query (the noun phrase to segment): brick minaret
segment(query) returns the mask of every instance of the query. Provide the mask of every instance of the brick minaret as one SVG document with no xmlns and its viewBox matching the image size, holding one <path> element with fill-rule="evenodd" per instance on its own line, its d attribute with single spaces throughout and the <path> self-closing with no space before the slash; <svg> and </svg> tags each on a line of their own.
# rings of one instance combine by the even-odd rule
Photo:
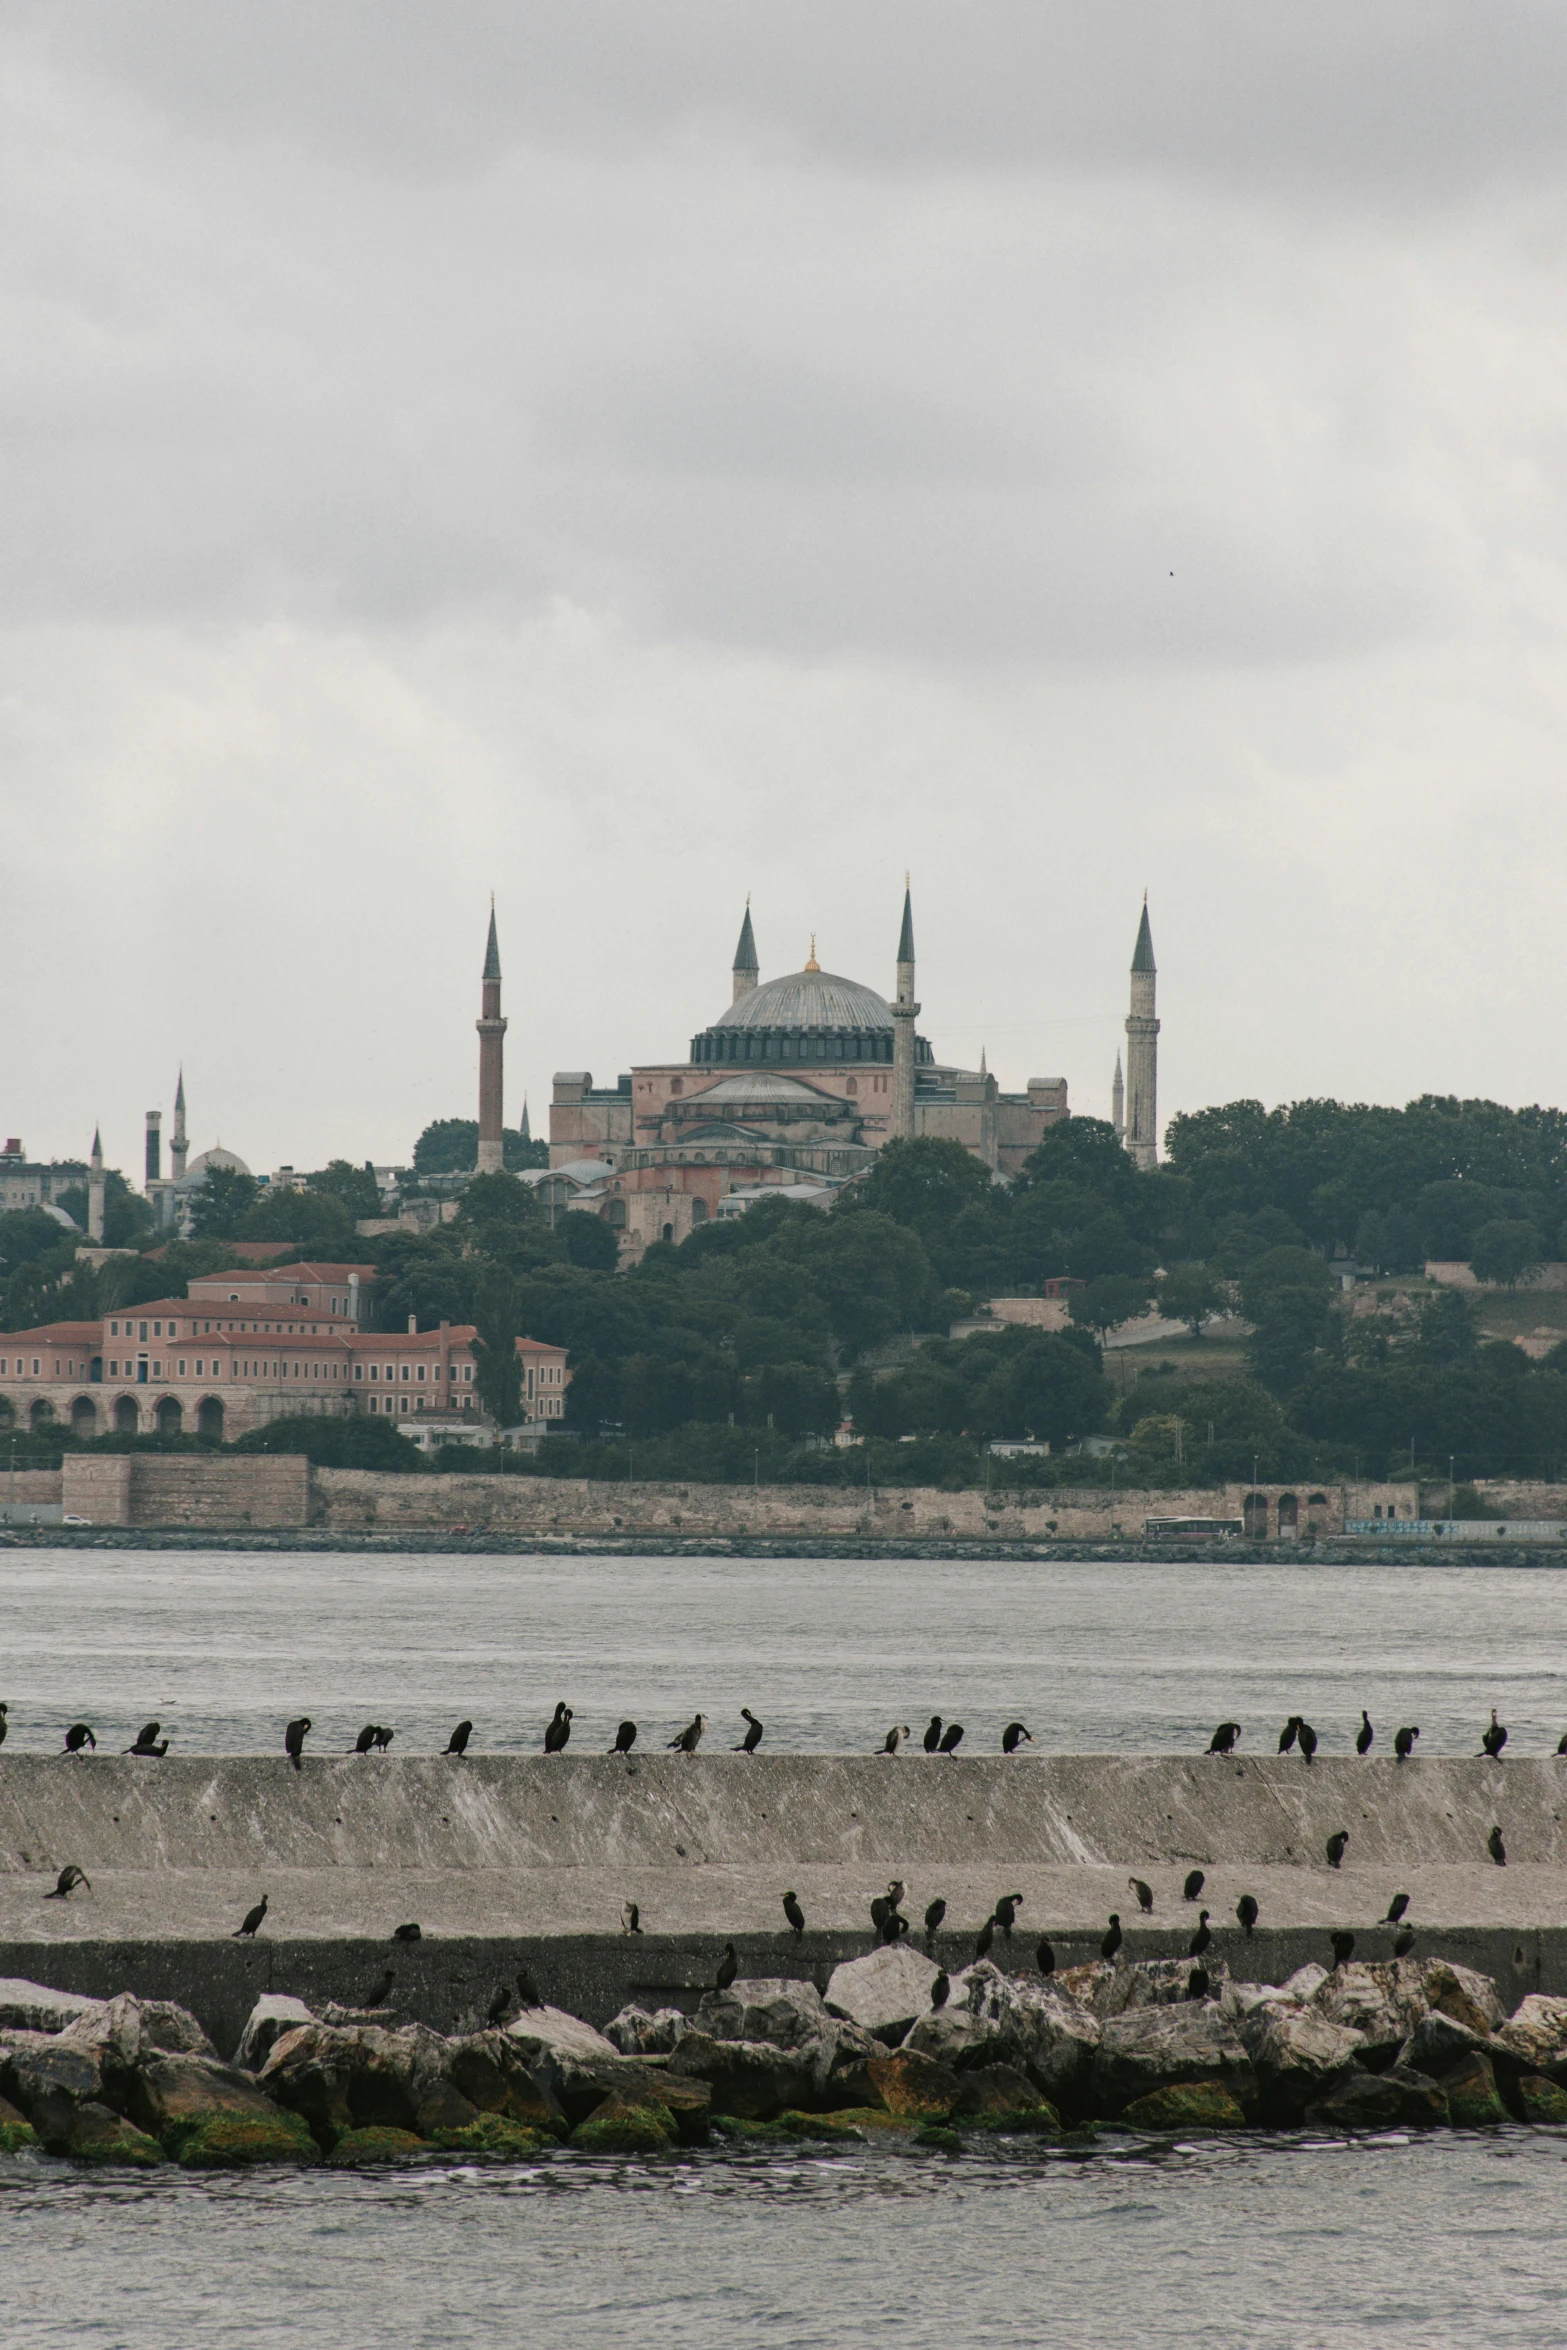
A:
<svg viewBox="0 0 1567 2350">
<path fill-rule="evenodd" d="M 759 982 L 759 966 L 750 913 L 749 895 L 733 966 L 733 988 L 732 1001 L 738 1001 L 741 996 L 756 989 Z"/>
<path fill-rule="evenodd" d="M 1157 1038 L 1161 1025 L 1156 1016 L 1156 966 L 1145 898 L 1131 969 L 1130 1008 L 1125 1027 L 1127 1041 L 1125 1146 L 1140 1170 L 1153 1169 L 1158 1156 L 1157 1081 Z"/>
<path fill-rule="evenodd" d="M 916 1035 L 915 1022 L 921 1007 L 915 999 L 915 956 L 910 889 L 906 875 L 905 902 L 897 957 L 895 998 L 891 1007 L 894 1021 L 892 1127 L 893 1139 L 913 1139 L 914 1133 Z"/>
<path fill-rule="evenodd" d="M 503 1110 L 503 1040 L 507 1022 L 501 1015 L 501 974 L 493 898 L 482 982 L 481 1016 L 476 1024 L 480 1040 L 478 1144 L 476 1170 L 480 1175 L 504 1171 Z"/>
</svg>

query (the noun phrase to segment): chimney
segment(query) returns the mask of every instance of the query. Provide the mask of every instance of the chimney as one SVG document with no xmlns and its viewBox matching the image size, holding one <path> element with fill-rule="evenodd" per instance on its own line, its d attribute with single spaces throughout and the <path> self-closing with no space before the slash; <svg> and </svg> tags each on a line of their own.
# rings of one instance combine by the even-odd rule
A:
<svg viewBox="0 0 1567 2350">
<path fill-rule="evenodd" d="M 418 1320 L 415 1314 L 408 1315 L 408 1335 L 416 1335 L 418 1330 Z"/>
</svg>

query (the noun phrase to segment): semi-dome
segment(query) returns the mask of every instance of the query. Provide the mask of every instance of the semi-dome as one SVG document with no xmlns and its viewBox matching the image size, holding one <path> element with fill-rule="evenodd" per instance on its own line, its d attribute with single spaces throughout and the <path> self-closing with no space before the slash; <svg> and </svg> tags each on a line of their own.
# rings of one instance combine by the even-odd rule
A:
<svg viewBox="0 0 1567 2350">
<path fill-rule="evenodd" d="M 719 1016 L 713 1026 L 767 1029 L 885 1031 L 890 1035 L 894 1024 L 888 1002 L 874 990 L 850 979 L 809 967 L 750 989 Z"/>
</svg>

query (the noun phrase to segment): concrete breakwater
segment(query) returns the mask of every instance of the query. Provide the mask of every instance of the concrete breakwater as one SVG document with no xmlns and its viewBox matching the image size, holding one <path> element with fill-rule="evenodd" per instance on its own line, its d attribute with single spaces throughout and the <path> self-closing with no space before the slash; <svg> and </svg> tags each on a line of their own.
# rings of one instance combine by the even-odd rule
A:
<svg viewBox="0 0 1567 2350">
<path fill-rule="evenodd" d="M 0 1755 L 0 1969 L 100 1996 L 122 1989 L 182 2000 L 214 2030 L 231 2028 L 259 1990 L 296 1990 L 353 2004 L 389 1958 L 416 2014 L 438 2024 L 465 2010 L 498 1967 L 527 1956 L 548 1996 L 601 2021 L 631 1997 L 695 1998 L 731 1939 L 751 1973 L 807 1975 L 869 1946 L 871 1898 L 900 1877 L 916 1929 L 928 1901 L 948 1904 L 936 1954 L 961 1965 L 1001 1893 L 1023 1894 L 1013 1949 L 1021 1965 L 1046 1933 L 1063 1965 L 1095 1955 L 1111 1910 L 1121 1913 L 1129 1954 L 1182 1956 L 1203 1906 L 1211 1910 L 1216 1952 L 1247 1973 L 1326 1959 L 1330 1931 L 1353 1931 L 1360 1957 L 1390 1955 L 1389 1899 L 1404 1891 L 1422 1955 L 1444 1954 L 1493 1976 L 1511 2004 L 1532 1991 L 1567 1992 L 1567 1760 L 1418 1760 L 1096 1756 L 949 1758 L 812 1755 L 353 1757 L 176 1758 L 51 1757 Z M 270 1913 L 255 1943 L 233 1939 L 242 1916 L 264 1892 Z M 786 1929 L 779 1898 L 794 1889 L 808 1921 L 799 1943 Z M 59 1869 L 83 1868 L 91 1888 L 49 1899 Z M 1243 1936 L 1234 1907 L 1244 1892 L 1260 1905 L 1256 1934 Z M 1492 1827 L 1502 1827 L 1509 1862 L 1498 1868 L 1487 1851 Z M 1140 1915 L 1129 1875 L 1152 1886 L 1154 1912 Z M 1181 1897 L 1191 1868 L 1206 1872 L 1200 1903 Z M 418 1921 L 420 1943 L 393 1947 L 394 1927 Z M 638 1904 L 643 1932 L 620 1932 L 624 1902 Z M 1328 1865 L 1327 1840 L 1349 1831 L 1341 1867 Z"/>
</svg>

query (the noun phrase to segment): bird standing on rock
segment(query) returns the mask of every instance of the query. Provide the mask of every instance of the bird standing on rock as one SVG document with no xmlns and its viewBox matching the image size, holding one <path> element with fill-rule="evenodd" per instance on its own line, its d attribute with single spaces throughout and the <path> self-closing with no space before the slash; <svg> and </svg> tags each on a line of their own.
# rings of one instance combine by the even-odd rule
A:
<svg viewBox="0 0 1567 2350">
<path fill-rule="evenodd" d="M 950 1991 L 950 1980 L 946 1970 L 940 1970 L 932 1980 L 930 2003 L 933 2011 L 938 2011 L 946 2005 Z"/>
<path fill-rule="evenodd" d="M 1502 1749 L 1507 1741 L 1509 1731 L 1499 1723 L 1496 1710 L 1493 1706 L 1489 1726 L 1482 1734 L 1482 1750 L 1491 1759 L 1499 1761 Z"/>
<path fill-rule="evenodd" d="M 1221 1722 L 1214 1731 L 1207 1750 L 1209 1754 L 1229 1755 L 1241 1736 L 1241 1725 L 1232 1721 Z"/>
<path fill-rule="evenodd" d="M 1056 1961 L 1053 1947 L 1047 1938 L 1041 1937 L 1036 1948 L 1036 1965 L 1041 1976 L 1048 1977 L 1055 1973 Z"/>
<path fill-rule="evenodd" d="M 1128 1879 L 1129 1888 L 1133 1890 L 1138 1902 L 1139 1910 L 1145 1914 L 1151 1914 L 1154 1904 L 1153 1890 L 1144 1881 L 1134 1876 Z"/>
<path fill-rule="evenodd" d="M 72 1754 L 79 1753 L 84 1746 L 96 1749 L 96 1739 L 89 1725 L 84 1722 L 77 1722 L 70 1726 L 66 1732 L 63 1751 Z"/>
<path fill-rule="evenodd" d="M 1189 1944 L 1188 1955 L 1194 1957 L 1201 1956 L 1209 1947 L 1213 1938 L 1208 1923 L 1210 1912 L 1204 1908 L 1199 1914 L 1199 1922 Z"/>
<path fill-rule="evenodd" d="M 444 1751 L 446 1755 L 460 1757 L 465 1754 L 474 1726 L 471 1720 L 464 1719 L 456 1725 Z"/>
<path fill-rule="evenodd" d="M 1505 1866 L 1507 1861 L 1506 1849 L 1499 1825 L 1493 1825 L 1488 1840 L 1488 1850 L 1494 1863 L 1499 1866 Z"/>
<path fill-rule="evenodd" d="M 131 1747 L 125 1750 L 128 1755 L 144 1758 L 161 1758 L 168 1750 L 169 1742 L 167 1738 L 160 1739 L 161 1724 L 156 1719 L 143 1725 Z"/>
<path fill-rule="evenodd" d="M 1400 1892 L 1395 1894 L 1386 1913 L 1384 1922 L 1396 1924 L 1402 1920 L 1410 1904 L 1410 1896 L 1406 1893 Z"/>
<path fill-rule="evenodd" d="M 1363 1757 L 1369 1752 L 1374 1740 L 1374 1729 L 1364 1708 L 1362 1714 L 1362 1725 L 1355 1742 L 1357 1754 Z"/>
<path fill-rule="evenodd" d="M 45 1898 L 66 1898 L 79 1885 L 86 1886 L 90 1892 L 91 1887 L 84 1871 L 72 1863 L 60 1870 L 55 1887 Z"/>
<path fill-rule="evenodd" d="M 1199 1964 L 1192 1967 L 1188 1975 L 1186 1989 L 1186 1997 L 1188 2001 L 1196 2002 L 1206 2000 L 1210 1991 L 1210 1980 L 1207 1970 Z"/>
<path fill-rule="evenodd" d="M 639 1904 L 629 1900 L 622 1905 L 622 1929 L 625 1934 L 633 1935 L 641 1933 Z"/>
<path fill-rule="evenodd" d="M 1000 1928 L 1005 1938 L 1010 1940 L 1015 1926 L 1017 1909 L 1023 1905 L 1024 1897 L 1020 1892 L 999 1897 L 993 1912 L 994 1921 Z"/>
<path fill-rule="evenodd" d="M 698 1713 L 682 1732 L 668 1743 L 670 1749 L 681 1751 L 689 1756 L 695 1753 L 707 1726 L 706 1715 Z"/>
<path fill-rule="evenodd" d="M 1102 1959 L 1112 1962 L 1121 1947 L 1123 1939 L 1119 1913 L 1110 1913 L 1107 1931 L 1101 1940 L 1100 1951 Z"/>
<path fill-rule="evenodd" d="M 924 1751 L 928 1754 L 935 1753 L 940 1745 L 943 1726 L 940 1714 L 932 1716 L 923 1737 Z"/>
<path fill-rule="evenodd" d="M 297 1772 L 302 1766 L 301 1760 L 305 1738 L 312 1728 L 310 1717 L 298 1717 L 286 1726 L 284 1741 L 285 1751 Z"/>
<path fill-rule="evenodd" d="M 519 1997 L 524 2008 L 537 2010 L 546 2004 L 526 1964 L 519 1967 L 516 1980 Z"/>
<path fill-rule="evenodd" d="M 1339 1930 L 1333 1932 L 1330 1937 L 1335 1970 L 1347 1964 L 1355 1946 L 1355 1935 L 1351 1932 Z"/>
<path fill-rule="evenodd" d="M 1184 1880 L 1183 1891 L 1183 1898 L 1188 1901 L 1195 1901 L 1200 1894 L 1205 1883 L 1205 1872 L 1199 1868 L 1193 1868 Z"/>
<path fill-rule="evenodd" d="M 1421 1734 L 1418 1726 L 1399 1727 L 1395 1735 L 1395 1757 L 1397 1762 L 1402 1763 L 1411 1757 L 1414 1742 Z"/>
<path fill-rule="evenodd" d="M 805 1916 L 795 1891 L 791 1888 L 782 1895 L 782 1904 L 787 1921 L 795 1938 L 799 1940 L 805 1929 Z"/>
<path fill-rule="evenodd" d="M 1335 1870 L 1339 1869 L 1347 1844 L 1350 1839 L 1348 1831 L 1337 1831 L 1328 1838 L 1325 1849 L 1329 1865 Z"/>
<path fill-rule="evenodd" d="M 964 1728 L 960 1723 L 949 1723 L 943 1732 L 940 1742 L 940 1752 L 945 1755 L 952 1756 L 965 1735 Z"/>
<path fill-rule="evenodd" d="M 731 1751 L 753 1754 L 762 1742 L 764 1731 L 764 1724 L 748 1707 L 742 1706 L 740 1710 L 741 1716 L 749 1725 L 742 1739 Z"/>
<path fill-rule="evenodd" d="M 897 1755 L 902 1744 L 910 1735 L 909 1725 L 896 1725 L 888 1731 L 879 1751 L 885 1755 Z"/>
<path fill-rule="evenodd" d="M 551 1754 L 563 1751 L 569 1739 L 571 1722 L 573 1717 L 572 1709 L 562 1701 L 558 1701 L 553 1716 L 544 1733 L 543 1746 L 545 1752 Z"/>
<path fill-rule="evenodd" d="M 1001 1745 L 1003 1753 L 1009 1755 L 1015 1752 L 1021 1742 L 1033 1743 L 1033 1735 L 1021 1721 L 1012 1721 L 1003 1730 Z"/>
<path fill-rule="evenodd" d="M 936 1898 L 929 1903 L 924 1914 L 924 1929 L 927 1953 L 931 1951 L 935 1936 L 941 1926 L 946 1914 L 947 1905 L 944 1899 Z"/>
<path fill-rule="evenodd" d="M 618 1727 L 615 1739 L 609 1753 L 625 1754 L 630 1752 L 637 1738 L 637 1726 L 633 1721 L 623 1720 Z"/>
<path fill-rule="evenodd" d="M 1236 1916 L 1249 1939 L 1258 1920 L 1259 1906 L 1254 1896 L 1244 1892 L 1236 1904 Z"/>
<path fill-rule="evenodd" d="M 491 2028 L 499 2028 L 504 2025 L 512 2005 L 512 1996 L 509 1986 L 503 1983 L 495 1988 L 487 2009 L 487 2021 Z"/>
<path fill-rule="evenodd" d="M 715 1974 L 715 1989 L 725 1991 L 731 1987 L 738 1974 L 738 1962 L 733 1942 L 727 1942 Z"/>
<path fill-rule="evenodd" d="M 253 1938 L 267 1915 L 270 1897 L 263 1895 L 261 1901 L 247 1912 L 239 1928 L 235 1929 L 232 1938 Z"/>
<path fill-rule="evenodd" d="M 993 1917 L 989 1917 L 983 1923 L 975 1942 L 975 1959 L 979 1960 L 987 1958 L 994 1940 L 995 1922 Z"/>
</svg>

